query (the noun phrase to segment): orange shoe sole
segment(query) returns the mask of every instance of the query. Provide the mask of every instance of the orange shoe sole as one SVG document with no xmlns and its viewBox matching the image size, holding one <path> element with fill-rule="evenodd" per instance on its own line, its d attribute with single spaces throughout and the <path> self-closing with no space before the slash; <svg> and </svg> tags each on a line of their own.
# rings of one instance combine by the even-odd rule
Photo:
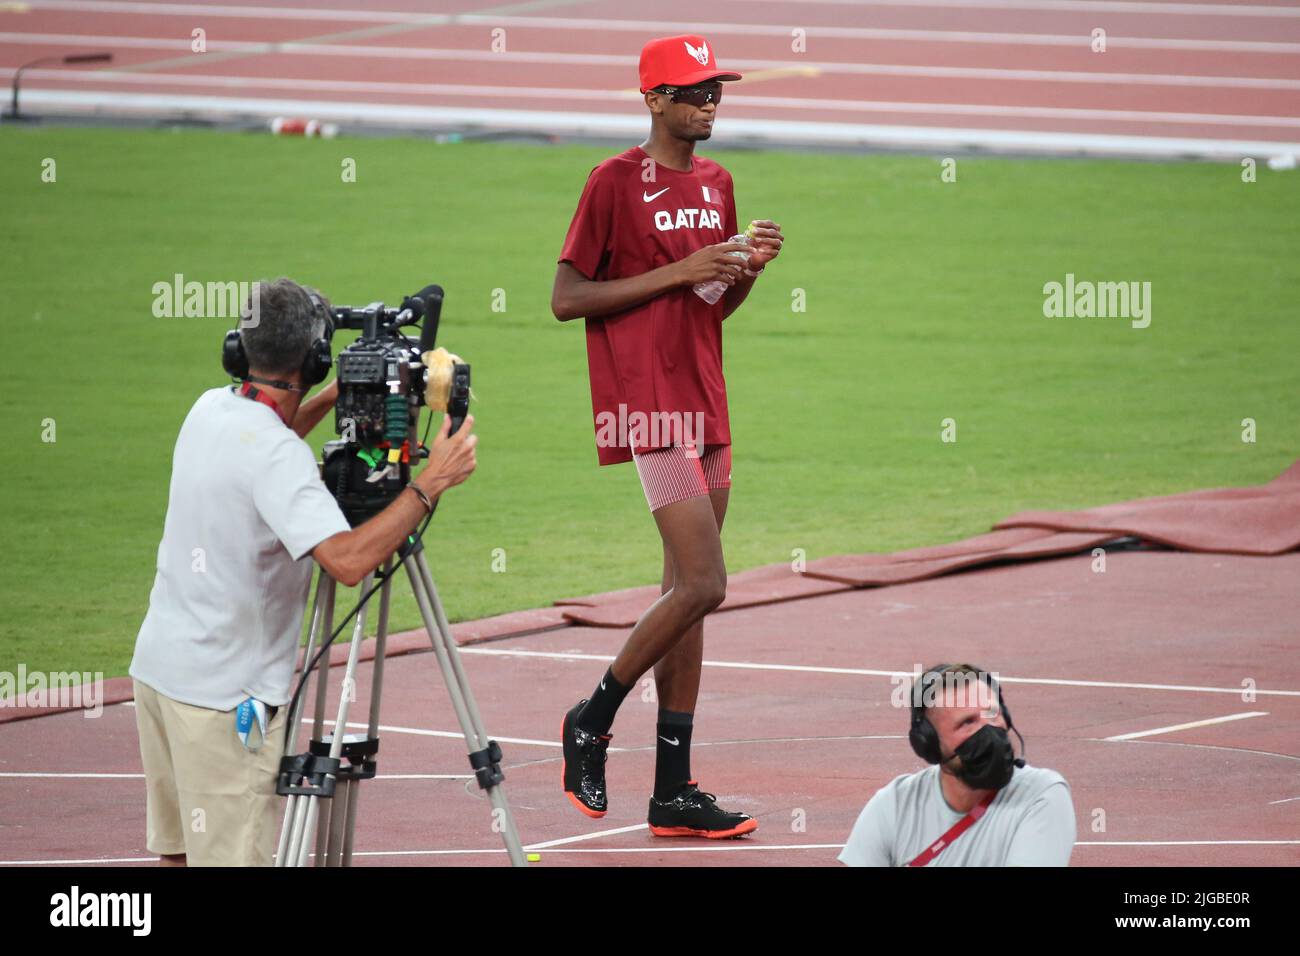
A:
<svg viewBox="0 0 1300 956">
<path fill-rule="evenodd" d="M 608 811 L 599 811 L 593 810 L 584 805 L 575 795 L 573 792 L 564 789 L 567 766 L 567 761 L 562 757 L 562 762 L 561 783 L 565 793 L 571 803 L 581 812 L 590 818 L 597 819 L 604 817 Z M 562 744 L 564 739 L 564 720 L 562 717 L 561 736 Z"/>
<path fill-rule="evenodd" d="M 759 826 L 756 820 L 751 819 L 729 830 L 723 831 L 710 831 L 698 830 L 687 827 L 657 827 L 652 825 L 648 828 L 652 834 L 659 837 L 696 837 L 712 839 L 725 839 L 739 837 L 752 832 Z"/>
</svg>

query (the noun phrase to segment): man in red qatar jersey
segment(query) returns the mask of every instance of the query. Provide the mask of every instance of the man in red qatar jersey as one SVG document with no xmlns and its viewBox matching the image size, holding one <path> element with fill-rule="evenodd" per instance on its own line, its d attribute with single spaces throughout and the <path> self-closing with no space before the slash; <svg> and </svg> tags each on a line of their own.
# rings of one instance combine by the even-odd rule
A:
<svg viewBox="0 0 1300 956">
<path fill-rule="evenodd" d="M 718 162 L 694 155 L 695 144 L 710 137 L 724 82 L 742 79 L 740 74 L 718 69 L 712 48 L 702 36 L 688 35 L 651 40 L 640 54 L 640 88 L 652 122 L 648 140 L 597 165 L 589 176 L 560 254 L 551 310 L 561 322 L 584 316 L 599 465 L 634 461 L 664 545 L 663 596 L 646 611 L 592 694 L 567 712 L 562 723 L 564 789 L 574 806 L 592 818 L 608 811 L 604 767 L 614 715 L 630 689 L 653 666 L 659 705 L 655 783 L 649 807 L 649 829 L 657 836 L 741 837 L 758 825 L 746 814 L 719 809 L 713 796 L 700 790 L 690 771 L 690 743 L 703 659 L 703 618 L 725 598 L 726 574 L 720 538 L 731 479 L 730 431 L 721 350 L 721 323 L 744 301 L 754 281 L 781 249 L 783 238 L 776 223 L 759 219 L 750 227 L 751 247 L 725 241 L 738 231 L 731 176 Z M 726 290 L 710 305 L 693 287 L 717 280 Z M 728 253 L 749 252 L 748 262 Z"/>
</svg>

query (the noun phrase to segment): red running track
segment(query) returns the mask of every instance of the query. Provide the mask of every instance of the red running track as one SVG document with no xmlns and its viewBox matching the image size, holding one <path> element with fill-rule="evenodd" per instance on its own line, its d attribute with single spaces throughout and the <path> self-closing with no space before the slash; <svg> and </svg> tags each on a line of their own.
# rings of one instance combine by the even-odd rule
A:
<svg viewBox="0 0 1300 956">
<path fill-rule="evenodd" d="M 30 110 L 262 117 L 292 111 L 347 122 L 435 128 L 530 129 L 565 135 L 623 136 L 646 125 L 635 82 L 638 49 L 647 38 L 669 32 L 704 32 L 723 62 L 746 73 L 745 80 L 726 90 L 715 140 L 789 142 L 1230 157 L 1300 153 L 1300 8 L 1283 4 L 1253 4 L 1047 0 L 899 0 L 881 4 L 823 0 L 718 0 L 703 23 L 689 0 L 662 0 L 648 21 L 644 4 L 555 0 L 530 7 L 528 15 L 496 14 L 497 4 L 381 0 L 376 9 L 352 0 L 241 0 L 227 4 L 100 0 L 34 0 L 0 4 L 0 67 L 8 77 L 16 66 L 42 55 L 109 49 L 116 59 L 107 69 L 38 67 L 25 76 Z M 205 52 L 191 50 L 195 30 L 203 30 Z M 1094 51 L 1094 30 L 1105 32 L 1105 52 Z"/>
<path fill-rule="evenodd" d="M 588 692 L 627 635 L 627 629 L 568 627 L 467 646 L 461 653 L 489 732 L 504 745 L 507 794 L 524 840 L 543 865 L 831 865 L 866 799 L 895 775 L 920 769 L 904 738 L 908 715 L 890 703 L 896 677 L 940 660 L 968 660 L 1000 674 L 1031 764 L 1058 769 L 1070 783 L 1079 827 L 1073 866 L 1300 865 L 1300 667 L 1294 653 L 1294 614 L 1300 595 L 1300 553 L 1257 557 L 1151 551 L 1110 553 L 1105 573 L 1095 573 L 1088 554 L 974 571 L 884 588 L 847 590 L 712 615 L 706 625 L 706 660 L 692 766 L 703 787 L 759 819 L 759 831 L 741 842 L 654 838 L 643 826 L 653 771 L 655 705 L 643 685 L 633 691 L 615 723 L 608 773 L 612 809 L 598 822 L 578 814 L 561 792 L 558 726 L 563 710 Z M 0 862 L 150 862 L 144 846 L 144 790 L 132 707 L 118 703 L 91 720 L 76 712 L 0 724 Z M 505 865 L 499 838 L 491 832 L 488 803 L 466 778 L 465 748 L 430 652 L 387 659 L 378 778 L 363 784 L 357 833 L 357 865 Z M 363 664 L 354 715 L 367 714 L 370 664 Z"/>
</svg>

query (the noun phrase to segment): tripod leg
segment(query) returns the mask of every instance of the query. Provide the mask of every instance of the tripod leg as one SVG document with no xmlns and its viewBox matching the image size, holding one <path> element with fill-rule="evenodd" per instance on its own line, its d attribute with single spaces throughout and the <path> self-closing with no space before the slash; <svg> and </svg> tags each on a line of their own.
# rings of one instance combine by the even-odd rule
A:
<svg viewBox="0 0 1300 956">
<path fill-rule="evenodd" d="M 372 667 L 372 683 L 367 738 L 378 741 L 378 734 L 391 595 L 391 579 L 392 557 L 384 562 L 382 568 L 385 578 L 381 591 L 374 657 Z M 351 866 L 357 810 L 360 793 L 360 780 L 355 780 L 348 788 L 349 792 L 346 804 L 346 820 L 343 827 L 340 851 L 340 866 Z"/>
<path fill-rule="evenodd" d="M 318 575 L 307 644 L 303 656 L 300 670 L 304 675 L 315 651 L 315 647 L 324 620 L 332 620 L 334 593 L 334 581 L 322 569 Z M 285 811 L 275 859 L 275 866 L 280 867 L 288 865 L 288 851 L 295 817 L 296 795 L 290 795 L 286 798 Z M 299 735 L 299 719 L 305 696 L 300 696 L 293 710 L 288 716 L 285 756 L 296 752 L 296 742 Z M 327 634 L 331 625 L 325 623 L 324 628 Z"/>
<path fill-rule="evenodd" d="M 471 754 L 488 749 L 489 740 L 459 657 L 458 649 L 439 599 L 421 546 L 417 546 L 404 562 L 418 604 L 454 708 Z M 500 828 L 512 865 L 527 866 L 510 808 L 499 784 L 491 784 L 486 789 L 493 808 L 494 828 Z"/>
<path fill-rule="evenodd" d="M 350 703 L 354 699 L 355 677 L 359 654 L 365 629 L 365 622 L 368 606 L 363 605 L 357 615 L 353 631 L 348 660 L 340 691 L 339 704 L 333 732 L 329 756 L 336 759 L 340 756 Z M 305 833 L 316 829 L 320 814 L 321 797 L 311 796 L 307 799 Z M 305 866 L 307 858 L 307 844 L 303 839 L 296 865 Z M 373 578 L 373 574 L 366 576 L 361 583 L 360 593 L 365 594 L 370 588 Z M 317 865 L 324 865 L 322 860 L 323 850 L 318 849 Z M 326 666 L 322 671 L 322 679 L 329 670 Z"/>
<path fill-rule="evenodd" d="M 323 856 L 318 859 L 317 866 L 336 867 L 341 865 L 342 855 L 343 831 L 344 825 L 349 815 L 348 807 L 355 794 L 352 779 L 339 779 L 336 785 L 334 796 L 330 801 L 328 825 L 328 838 Z"/>
</svg>

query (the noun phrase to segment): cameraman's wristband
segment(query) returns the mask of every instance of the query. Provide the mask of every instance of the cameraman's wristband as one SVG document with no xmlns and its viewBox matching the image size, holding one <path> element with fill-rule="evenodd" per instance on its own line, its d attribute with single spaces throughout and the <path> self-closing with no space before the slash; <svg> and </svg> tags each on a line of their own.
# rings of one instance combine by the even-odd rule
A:
<svg viewBox="0 0 1300 956">
<path fill-rule="evenodd" d="M 432 514 L 433 510 L 433 503 L 425 492 L 415 484 L 411 483 L 407 487 L 417 495 L 428 514 Z"/>
</svg>

